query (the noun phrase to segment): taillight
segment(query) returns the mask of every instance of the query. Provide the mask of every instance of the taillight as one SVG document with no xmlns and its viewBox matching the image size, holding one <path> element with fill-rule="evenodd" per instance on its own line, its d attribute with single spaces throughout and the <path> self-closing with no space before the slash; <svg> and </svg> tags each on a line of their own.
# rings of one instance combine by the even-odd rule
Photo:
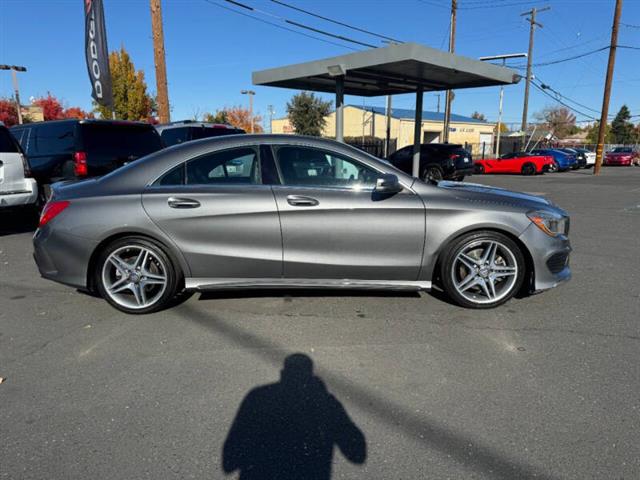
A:
<svg viewBox="0 0 640 480">
<path fill-rule="evenodd" d="M 32 177 L 32 173 L 30 169 L 30 167 L 25 156 L 21 155 L 22 162 L 23 166 L 24 178 L 28 178 Z"/>
<path fill-rule="evenodd" d="M 41 228 L 67 208 L 71 203 L 68 201 L 54 201 L 46 204 L 41 215 L 39 223 L 39 228 Z"/>
<path fill-rule="evenodd" d="M 451 160 L 454 160 L 458 158 L 459 156 L 458 154 L 452 153 L 447 157 Z"/>
<path fill-rule="evenodd" d="M 88 175 L 87 161 L 87 157 L 86 152 L 81 151 L 74 153 L 74 174 L 79 177 Z"/>
</svg>

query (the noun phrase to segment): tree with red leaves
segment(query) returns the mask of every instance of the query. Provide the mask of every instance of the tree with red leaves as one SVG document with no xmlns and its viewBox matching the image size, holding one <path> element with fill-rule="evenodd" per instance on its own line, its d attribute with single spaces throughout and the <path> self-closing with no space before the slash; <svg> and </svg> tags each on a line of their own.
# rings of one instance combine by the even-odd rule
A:
<svg viewBox="0 0 640 480">
<path fill-rule="evenodd" d="M 71 107 L 64 110 L 63 115 L 64 118 L 70 118 L 77 119 L 82 120 L 80 119 L 94 118 L 94 114 L 90 112 L 86 112 L 79 107 Z"/>
<path fill-rule="evenodd" d="M 49 93 L 47 93 L 47 97 L 39 98 L 33 101 L 33 104 L 42 108 L 45 121 L 54 120 L 58 120 L 64 118 L 63 115 L 64 109 L 61 102 L 57 98 L 53 96 Z"/>
<path fill-rule="evenodd" d="M 0 121 L 4 123 L 6 127 L 10 127 L 18 123 L 18 117 L 15 102 L 12 100 L 4 98 L 0 98 Z"/>
</svg>

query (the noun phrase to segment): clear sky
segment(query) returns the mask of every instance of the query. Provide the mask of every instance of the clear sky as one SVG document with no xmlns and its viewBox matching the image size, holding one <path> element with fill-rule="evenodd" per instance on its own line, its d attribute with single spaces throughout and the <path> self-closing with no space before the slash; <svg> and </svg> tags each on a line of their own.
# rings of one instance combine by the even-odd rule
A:
<svg viewBox="0 0 640 480">
<path fill-rule="evenodd" d="M 287 25 L 276 18 L 251 13 L 219 0 L 163 0 L 165 40 L 172 119 L 183 119 L 224 107 L 247 103 L 247 97 L 240 94 L 241 89 L 252 88 L 256 91 L 255 110 L 266 117 L 267 105 L 273 105 L 277 116 L 284 116 L 286 102 L 295 91 L 251 86 L 251 71 L 347 53 L 360 47 L 335 40 L 338 45 L 330 44 L 251 19 L 213 4 L 217 3 L 283 26 Z M 533 2 L 522 0 L 459 0 L 456 52 L 471 57 L 509 53 L 527 52 L 528 24 L 520 14 L 533 6 L 552 6 L 551 10 L 539 14 L 538 19 L 545 27 L 536 31 L 534 63 L 549 62 L 581 54 L 608 45 L 615 0 L 556 0 Z M 29 72 L 19 75 L 22 98 L 26 104 L 30 97 L 46 95 L 48 91 L 64 100 L 67 105 L 91 109 L 90 86 L 85 64 L 83 0 L 0 0 L 0 63 L 25 65 Z M 437 48 L 446 48 L 449 24 L 449 1 L 443 0 L 284 0 L 298 7 L 404 41 L 413 41 Z M 129 51 L 137 68 L 144 70 L 150 91 L 155 91 L 149 0 L 104 0 L 109 47 L 112 51 L 124 45 Z M 534 75 L 564 95 L 596 111 L 600 110 L 608 52 L 603 51 L 576 60 L 534 68 Z M 636 116 L 640 113 L 640 50 L 622 49 L 618 51 L 610 111 L 615 113 L 625 102 Z M 239 0 L 263 11 L 380 46 L 380 40 L 291 10 L 268 0 Z M 469 115 L 476 109 L 495 121 L 498 109 L 498 87 L 457 91 L 453 113 Z M 619 44 L 640 47 L 640 0 L 625 0 Z M 505 89 L 505 123 L 520 123 L 524 88 L 522 83 Z M 533 89 L 529 109 L 531 116 L 546 106 L 554 104 L 554 100 Z M 12 95 L 10 73 L 0 71 L 0 97 Z M 411 108 L 415 99 L 407 95 L 394 97 L 394 107 Z M 425 95 L 425 109 L 435 110 L 437 101 L 435 92 Z M 384 105 L 384 98 L 365 98 L 366 105 Z M 362 105 L 363 97 L 348 97 L 346 102 Z M 593 111 L 577 107 L 586 113 L 597 116 Z"/>
</svg>

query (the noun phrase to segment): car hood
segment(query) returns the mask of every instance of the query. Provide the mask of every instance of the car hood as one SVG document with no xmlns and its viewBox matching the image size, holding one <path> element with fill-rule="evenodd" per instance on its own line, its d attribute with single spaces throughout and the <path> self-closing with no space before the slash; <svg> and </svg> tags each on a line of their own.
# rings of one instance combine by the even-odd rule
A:
<svg viewBox="0 0 640 480">
<path fill-rule="evenodd" d="M 512 204 L 510 205 L 530 208 L 537 208 L 550 207 L 557 208 L 551 201 L 541 196 L 522 192 L 518 192 L 496 187 L 472 183 L 448 181 L 439 181 L 437 187 L 453 191 L 462 195 L 470 199 L 475 199 L 502 204 Z"/>
</svg>

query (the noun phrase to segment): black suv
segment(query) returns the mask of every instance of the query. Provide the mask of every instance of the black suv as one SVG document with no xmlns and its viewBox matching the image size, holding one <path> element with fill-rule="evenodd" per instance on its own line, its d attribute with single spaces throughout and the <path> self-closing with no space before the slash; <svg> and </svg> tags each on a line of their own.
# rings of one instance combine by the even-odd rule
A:
<svg viewBox="0 0 640 480">
<path fill-rule="evenodd" d="M 38 183 L 43 186 L 57 181 L 104 175 L 138 158 L 162 149 L 162 143 L 160 137 L 152 125 L 140 122 L 100 120 L 72 120 L 49 121 L 26 124 L 12 127 L 11 131 L 26 152 L 31 170 Z"/>
<path fill-rule="evenodd" d="M 420 171 L 420 178 L 424 180 L 434 180 L 436 181 L 444 179 L 460 181 L 466 176 L 474 173 L 474 166 L 471 154 L 460 145 L 454 144 L 440 144 L 430 143 L 421 145 Z M 408 174 L 412 174 L 413 156 L 413 145 L 409 145 L 398 150 L 388 157 L 388 161 L 393 165 Z"/>
<path fill-rule="evenodd" d="M 188 120 L 172 122 L 167 124 L 156 125 L 156 128 L 162 139 L 165 146 L 171 146 L 176 144 L 198 139 L 237 134 L 242 134 L 247 133 L 243 130 L 226 124 L 217 124 Z"/>
</svg>

